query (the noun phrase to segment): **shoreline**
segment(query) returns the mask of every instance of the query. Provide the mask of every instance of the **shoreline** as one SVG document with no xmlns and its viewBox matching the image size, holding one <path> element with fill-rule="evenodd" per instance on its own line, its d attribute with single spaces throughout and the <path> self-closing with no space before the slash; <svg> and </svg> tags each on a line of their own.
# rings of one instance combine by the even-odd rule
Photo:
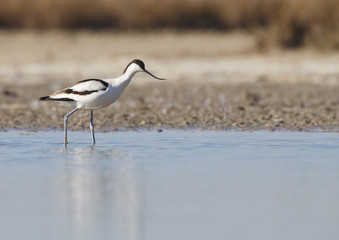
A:
<svg viewBox="0 0 339 240">
<path fill-rule="evenodd" d="M 258 130 L 268 130 L 273 131 L 281 129 L 296 131 L 308 131 L 312 129 L 335 130 L 339 122 L 339 85 L 327 85 L 299 83 L 281 83 L 258 80 L 253 83 L 205 84 L 197 84 L 193 85 L 188 82 L 160 84 L 130 85 L 125 91 L 119 100 L 106 108 L 94 111 L 94 122 L 97 131 L 112 131 L 124 129 L 186 129 L 227 130 L 238 129 L 247 131 Z M 0 130 L 16 128 L 34 130 L 47 129 L 63 129 L 63 116 L 71 110 L 51 102 L 37 102 L 38 97 L 52 92 L 53 85 L 29 85 L 19 89 L 14 86 L 8 86 L 0 85 L 1 92 L 0 97 L 0 109 L 3 115 L 0 119 Z M 69 130 L 87 130 L 89 126 L 89 111 L 84 110 L 77 113 L 69 119 Z"/>
<path fill-rule="evenodd" d="M 310 133 L 339 133 L 339 126 L 334 126 L 330 127 L 320 127 L 316 128 L 312 127 L 307 127 L 298 129 L 282 128 L 264 128 L 236 128 L 238 127 L 222 129 L 204 128 L 199 128 L 195 127 L 189 128 L 164 128 L 160 127 L 140 128 L 122 128 L 110 130 L 102 128 L 98 129 L 95 129 L 95 133 L 102 133 L 127 132 L 136 132 L 140 133 L 145 132 L 156 132 L 160 133 L 165 132 L 205 132 L 245 132 L 249 133 L 256 132 L 290 132 L 295 133 L 299 132 Z M 58 132 L 62 133 L 64 132 L 63 128 L 31 128 L 1 128 L 0 133 L 15 132 L 23 132 L 23 135 L 32 133 L 36 133 L 40 132 L 44 133 L 53 132 Z M 68 129 L 68 132 L 86 132 L 90 133 L 89 127 L 88 129 Z"/>
</svg>

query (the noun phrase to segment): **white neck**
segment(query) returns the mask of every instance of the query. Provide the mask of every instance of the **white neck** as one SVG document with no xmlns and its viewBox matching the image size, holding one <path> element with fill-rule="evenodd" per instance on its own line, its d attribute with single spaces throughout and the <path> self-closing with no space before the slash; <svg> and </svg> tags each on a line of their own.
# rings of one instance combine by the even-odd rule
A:
<svg viewBox="0 0 339 240">
<path fill-rule="evenodd" d="M 111 80 L 111 83 L 113 86 L 120 87 L 124 88 L 127 87 L 133 77 L 136 73 L 136 71 L 134 71 L 131 69 L 127 69 L 125 73 L 124 73 L 119 77 Z"/>
</svg>

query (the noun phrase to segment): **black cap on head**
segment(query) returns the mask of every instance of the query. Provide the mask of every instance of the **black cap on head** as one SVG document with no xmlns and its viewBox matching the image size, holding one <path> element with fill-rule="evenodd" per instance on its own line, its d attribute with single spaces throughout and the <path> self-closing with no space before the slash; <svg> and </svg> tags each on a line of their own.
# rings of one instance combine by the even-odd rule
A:
<svg viewBox="0 0 339 240">
<path fill-rule="evenodd" d="M 145 66 L 144 62 L 138 59 L 134 59 L 131 63 L 135 63 L 135 64 L 139 65 L 139 67 L 143 70 L 145 70 Z"/>
<path fill-rule="evenodd" d="M 145 70 L 145 66 L 144 62 L 138 59 L 135 59 L 129 63 L 124 70 L 123 73 L 125 73 L 129 66 L 134 63 L 138 65 L 142 70 Z"/>
</svg>

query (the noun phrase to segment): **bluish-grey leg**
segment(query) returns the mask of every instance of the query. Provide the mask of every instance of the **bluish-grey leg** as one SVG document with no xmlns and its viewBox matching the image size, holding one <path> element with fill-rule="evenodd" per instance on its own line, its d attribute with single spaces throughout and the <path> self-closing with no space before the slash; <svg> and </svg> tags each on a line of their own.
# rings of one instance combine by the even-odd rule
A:
<svg viewBox="0 0 339 240">
<path fill-rule="evenodd" d="M 67 145 L 67 124 L 69 116 L 71 115 L 79 109 L 77 108 L 76 108 L 64 116 L 64 143 L 66 147 Z"/>
<path fill-rule="evenodd" d="M 90 121 L 90 128 L 92 140 L 92 145 L 95 145 L 95 138 L 94 131 L 93 116 L 93 112 L 91 109 L 90 114 L 91 114 Z"/>
</svg>

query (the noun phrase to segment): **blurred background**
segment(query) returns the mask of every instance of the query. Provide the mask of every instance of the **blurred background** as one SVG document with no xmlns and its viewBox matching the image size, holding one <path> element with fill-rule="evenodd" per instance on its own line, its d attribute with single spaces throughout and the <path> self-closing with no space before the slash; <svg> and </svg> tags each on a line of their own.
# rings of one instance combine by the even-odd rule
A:
<svg viewBox="0 0 339 240">
<path fill-rule="evenodd" d="M 127 63 L 134 58 L 140 58 L 153 65 L 155 70 L 174 79 L 198 80 L 203 77 L 212 76 L 213 80 L 223 81 L 231 75 L 242 80 L 274 73 L 279 77 L 284 72 L 284 80 L 299 76 L 313 68 L 311 78 L 318 74 L 337 74 L 335 61 L 339 47 L 339 1 L 335 0 L 96 0 L 2 0 L 0 11 L 0 73 L 1 81 L 10 82 L 19 75 L 25 77 L 27 82 L 57 77 L 60 72 L 64 80 L 85 77 L 110 77 L 120 73 Z M 84 61 L 92 67 L 84 69 L 83 65 Z M 294 68 L 296 64 L 301 65 L 298 69 Z"/>
<path fill-rule="evenodd" d="M 334 49 L 339 49 L 339 1 L 335 0 L 99 0 L 95 1 L 89 0 L 3 0 L 0 9 L 0 28 L 4 30 L 21 30 L 25 29 L 44 30 L 58 29 L 70 31 L 82 30 L 101 31 L 138 31 L 163 30 L 188 31 L 210 31 L 225 32 L 237 30 L 245 31 L 254 34 L 259 48 L 264 48 L 272 44 L 287 48 L 309 46 Z"/>
</svg>

